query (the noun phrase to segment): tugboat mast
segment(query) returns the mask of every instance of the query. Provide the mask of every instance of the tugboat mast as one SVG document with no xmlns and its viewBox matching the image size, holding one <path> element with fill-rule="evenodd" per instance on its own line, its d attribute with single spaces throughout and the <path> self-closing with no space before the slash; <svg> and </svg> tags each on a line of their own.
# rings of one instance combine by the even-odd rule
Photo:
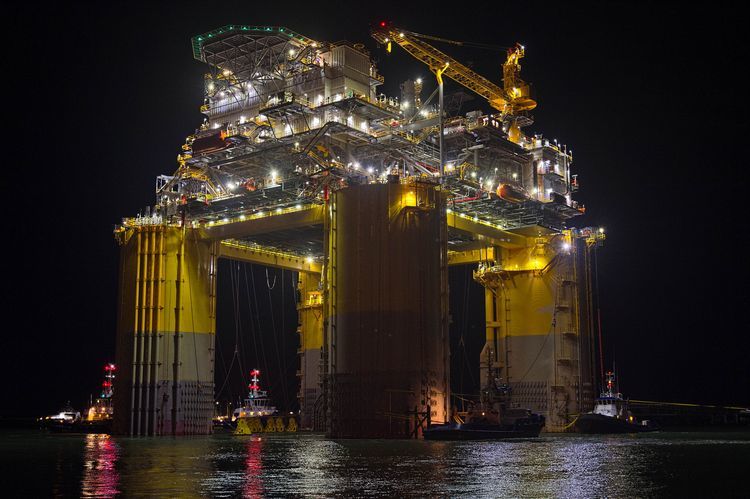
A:
<svg viewBox="0 0 750 499">
<path fill-rule="evenodd" d="M 102 392 L 100 398 L 105 399 L 111 399 L 113 392 L 113 380 L 115 377 L 114 371 L 117 369 L 114 363 L 109 363 L 105 365 L 104 370 L 105 370 L 104 381 L 102 384 Z"/>
<path fill-rule="evenodd" d="M 250 374 L 252 376 L 250 385 L 248 387 L 251 392 L 249 396 L 252 399 L 257 399 L 260 391 L 259 380 L 260 371 L 257 369 L 253 369 Z"/>
</svg>

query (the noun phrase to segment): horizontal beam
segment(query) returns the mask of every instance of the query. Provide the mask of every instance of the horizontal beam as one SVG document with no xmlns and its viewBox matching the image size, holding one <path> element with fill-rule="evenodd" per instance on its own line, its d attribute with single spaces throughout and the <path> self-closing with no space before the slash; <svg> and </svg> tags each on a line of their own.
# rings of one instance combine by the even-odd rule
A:
<svg viewBox="0 0 750 499">
<path fill-rule="evenodd" d="M 237 217 L 202 227 L 198 231 L 199 237 L 203 239 L 214 240 L 243 239 L 258 235 L 291 229 L 320 225 L 322 230 L 325 206 L 321 205 L 314 205 L 299 209 L 287 209 L 279 213 L 275 211 Z M 514 249 L 521 248 L 527 246 L 527 240 L 525 236 L 506 231 L 489 224 L 455 212 L 450 212 L 446 217 L 448 227 L 458 232 L 472 236 L 487 246 L 497 246 Z M 478 254 L 469 255 L 470 252 L 461 251 L 468 254 L 460 258 L 470 258 L 461 263 L 469 263 L 492 259 Z M 482 249 L 476 251 L 486 251 Z"/>
<path fill-rule="evenodd" d="M 515 249 L 525 247 L 527 243 L 525 236 L 520 235 L 497 228 L 486 223 L 452 211 L 446 215 L 448 227 L 460 232 L 471 235 L 475 235 L 478 239 L 487 241 L 491 244 L 507 248 Z"/>
<path fill-rule="evenodd" d="M 497 261 L 495 248 L 491 246 L 485 248 L 461 251 L 448 251 L 448 265 L 459 265 L 474 264 L 485 261 Z"/>
<path fill-rule="evenodd" d="M 262 214 L 256 214 L 245 217 L 233 218 L 225 222 L 219 222 L 199 229 L 199 234 L 201 238 L 212 240 L 238 239 L 290 229 L 323 224 L 324 205 L 314 205 L 301 209 L 288 209 L 279 213 L 273 211 Z"/>
<path fill-rule="evenodd" d="M 221 242 L 219 250 L 219 258 L 223 258 L 271 267 L 300 272 L 320 273 L 322 265 L 318 261 L 297 255 L 263 248 L 254 245 L 250 245 L 235 241 L 226 240 Z"/>
</svg>

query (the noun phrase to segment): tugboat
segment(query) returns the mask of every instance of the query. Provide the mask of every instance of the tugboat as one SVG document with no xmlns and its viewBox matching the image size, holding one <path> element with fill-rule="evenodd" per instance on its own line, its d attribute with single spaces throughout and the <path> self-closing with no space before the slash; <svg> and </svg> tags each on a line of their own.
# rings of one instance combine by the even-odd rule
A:
<svg viewBox="0 0 750 499">
<path fill-rule="evenodd" d="M 480 403 L 469 412 L 466 422 L 430 426 L 422 432 L 425 440 L 497 440 L 515 438 L 537 438 L 545 424 L 544 416 L 533 413 L 527 409 L 506 409 L 502 413 Z"/>
<path fill-rule="evenodd" d="M 115 377 L 116 366 L 112 363 L 109 363 L 104 366 L 104 380 L 102 384 L 102 391 L 100 396 L 89 408 L 85 418 L 77 425 L 77 431 L 88 433 L 110 433 L 113 419 L 113 406 L 112 402 L 113 390 L 113 381 Z"/>
<path fill-rule="evenodd" d="M 464 422 L 439 425 L 431 425 L 422 432 L 425 440 L 496 440 L 516 438 L 537 438 L 545 424 L 545 419 L 543 415 L 536 414 L 528 409 L 511 407 L 511 391 L 509 386 L 501 382 L 499 378 L 492 379 L 488 365 L 488 380 L 486 384 L 486 388 L 482 390 L 479 402 L 470 407 Z"/>
<path fill-rule="evenodd" d="M 266 417 L 275 415 L 278 412 L 275 406 L 270 405 L 270 399 L 268 396 L 268 392 L 260 389 L 259 381 L 260 371 L 254 368 L 250 373 L 252 378 L 248 387 L 249 391 L 248 397 L 244 399 L 244 403 L 233 411 L 231 420 L 234 426 L 239 418 L 252 417 Z"/>
<path fill-rule="evenodd" d="M 234 410 L 232 417 L 232 422 L 235 428 L 234 435 L 250 435 L 260 433 L 274 433 L 297 432 L 297 421 L 291 412 L 286 424 L 274 406 L 270 405 L 270 400 L 266 391 L 260 390 L 259 379 L 260 371 L 254 368 L 251 372 L 252 379 L 249 387 L 250 393 L 242 406 Z"/>
<path fill-rule="evenodd" d="M 116 368 L 114 364 L 110 363 L 104 366 L 105 373 L 101 396 L 90 407 L 84 416 L 70 406 L 70 402 L 57 414 L 40 418 L 39 421 L 42 427 L 54 432 L 93 433 L 110 433 L 113 416 L 112 400 L 114 372 Z"/>
<path fill-rule="evenodd" d="M 659 428 L 648 420 L 637 421 L 628 409 L 627 401 L 623 399 L 621 393 L 617 392 L 614 385 L 615 373 L 609 370 L 606 374 L 606 388 L 595 401 L 594 411 L 580 415 L 575 422 L 575 427 L 578 432 L 589 434 L 600 434 L 631 433 L 655 431 Z"/>
<path fill-rule="evenodd" d="M 43 417 L 38 419 L 41 427 L 54 432 L 69 432 L 76 431 L 75 428 L 81 419 L 81 413 L 71 407 L 70 401 L 68 401 L 59 413 Z"/>
</svg>

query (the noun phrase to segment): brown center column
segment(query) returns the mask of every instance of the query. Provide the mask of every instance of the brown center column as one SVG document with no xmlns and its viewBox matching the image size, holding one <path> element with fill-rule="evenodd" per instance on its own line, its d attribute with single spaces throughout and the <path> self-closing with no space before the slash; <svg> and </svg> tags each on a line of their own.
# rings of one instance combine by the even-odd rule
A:
<svg viewBox="0 0 750 499">
<path fill-rule="evenodd" d="M 445 219 L 445 200 L 441 191 L 434 184 L 361 184 L 337 191 L 332 197 L 329 254 L 329 283 L 330 317 L 327 334 L 330 377 L 330 435 L 339 438 L 359 438 L 408 437 L 416 434 L 415 425 L 428 414 L 433 422 L 445 422 L 448 413 L 449 389 L 447 366 L 447 311 L 443 298 L 447 291 Z"/>
</svg>

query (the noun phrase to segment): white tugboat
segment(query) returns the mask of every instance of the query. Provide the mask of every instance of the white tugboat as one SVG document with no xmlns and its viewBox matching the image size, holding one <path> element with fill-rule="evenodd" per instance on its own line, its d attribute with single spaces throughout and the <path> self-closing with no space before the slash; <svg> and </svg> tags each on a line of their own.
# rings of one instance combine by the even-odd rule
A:
<svg viewBox="0 0 750 499">
<path fill-rule="evenodd" d="M 648 421 L 637 421 L 628 409 L 627 401 L 623 399 L 621 393 L 617 392 L 614 385 L 615 374 L 611 371 L 607 371 L 605 389 L 595 401 L 594 411 L 579 416 L 575 423 L 577 431 L 581 433 L 595 434 L 628 433 L 655 431 L 656 427 Z"/>
<path fill-rule="evenodd" d="M 279 415 L 276 407 L 271 405 L 267 392 L 260 389 L 259 380 L 260 371 L 254 368 L 250 373 L 252 377 L 249 387 L 249 396 L 244 400 L 244 404 L 233 412 L 231 424 L 235 435 L 250 435 L 262 433 L 283 433 L 296 432 L 298 427 L 296 419 L 292 413 L 285 419 Z"/>
<path fill-rule="evenodd" d="M 54 432 L 75 431 L 76 426 L 81 420 L 81 413 L 73 408 L 68 400 L 59 413 L 41 418 L 37 419 L 42 427 Z"/>
<path fill-rule="evenodd" d="M 238 418 L 251 417 L 257 417 L 272 416 L 277 413 L 276 407 L 270 405 L 270 400 L 266 391 L 260 389 L 259 381 L 260 371 L 254 368 L 250 373 L 252 377 L 249 387 L 249 396 L 244 401 L 243 405 L 235 409 L 232 416 L 232 421 L 236 422 Z"/>
<path fill-rule="evenodd" d="M 104 366 L 104 378 L 101 395 L 89 408 L 83 415 L 70 407 L 69 401 L 64 409 L 58 414 L 39 419 L 41 426 L 55 432 L 98 433 L 110 433 L 113 414 L 112 398 L 113 394 L 113 381 L 115 377 L 115 364 L 109 363 Z"/>
</svg>

